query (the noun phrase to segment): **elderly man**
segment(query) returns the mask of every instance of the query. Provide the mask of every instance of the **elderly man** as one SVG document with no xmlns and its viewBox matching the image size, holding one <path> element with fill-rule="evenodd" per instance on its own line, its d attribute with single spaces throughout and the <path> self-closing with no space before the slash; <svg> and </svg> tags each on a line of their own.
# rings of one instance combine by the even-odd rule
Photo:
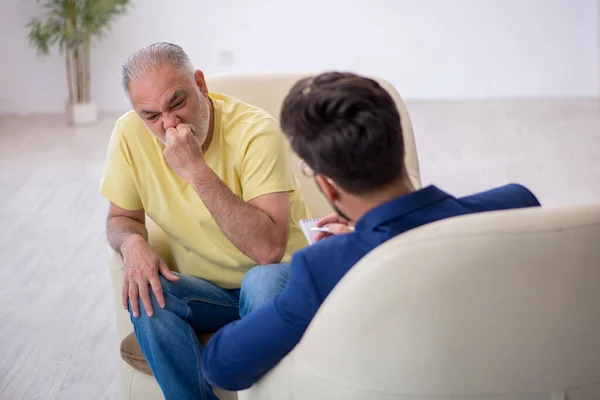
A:
<svg viewBox="0 0 600 400">
<path fill-rule="evenodd" d="M 283 287 L 289 275 L 289 260 L 292 253 L 307 245 L 298 223 L 300 219 L 309 217 L 298 183 L 291 172 L 289 153 L 276 121 L 265 111 L 226 95 L 210 93 L 201 71 L 194 69 L 188 57 L 180 47 L 169 43 L 157 43 L 134 52 L 123 65 L 123 86 L 134 108 L 117 121 L 109 143 L 108 154 L 100 191 L 111 202 L 106 226 L 109 244 L 122 255 L 124 264 L 123 306 L 129 310 L 140 346 L 167 399 L 216 399 L 212 390 L 203 377 L 201 363 L 202 348 L 196 333 L 210 333 L 272 299 Z M 172 272 L 147 243 L 146 214 L 168 234 L 179 272 Z"/>
</svg>

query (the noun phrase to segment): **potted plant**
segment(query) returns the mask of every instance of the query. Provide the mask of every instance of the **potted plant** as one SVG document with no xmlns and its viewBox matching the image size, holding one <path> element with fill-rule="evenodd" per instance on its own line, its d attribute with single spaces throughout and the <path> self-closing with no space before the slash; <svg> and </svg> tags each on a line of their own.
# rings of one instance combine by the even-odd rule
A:
<svg viewBox="0 0 600 400">
<path fill-rule="evenodd" d="M 65 54 L 68 89 L 67 116 L 69 123 L 77 125 L 97 121 L 97 106 L 91 101 L 90 84 L 90 51 L 92 38 L 105 32 L 113 21 L 115 17 L 125 12 L 129 4 L 129 0 L 38 0 L 42 9 L 42 14 L 32 18 L 27 25 L 30 46 L 34 48 L 40 57 L 49 54 L 51 47 L 57 44 L 61 54 Z"/>
</svg>

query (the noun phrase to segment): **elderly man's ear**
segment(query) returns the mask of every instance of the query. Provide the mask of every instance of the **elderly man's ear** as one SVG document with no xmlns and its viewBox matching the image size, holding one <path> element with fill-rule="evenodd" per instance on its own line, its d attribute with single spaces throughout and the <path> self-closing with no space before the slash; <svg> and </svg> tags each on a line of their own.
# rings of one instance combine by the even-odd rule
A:
<svg viewBox="0 0 600 400">
<path fill-rule="evenodd" d="M 196 70 L 194 75 L 196 84 L 200 89 L 201 93 L 206 97 L 209 93 L 205 79 L 203 72 L 200 70 Z"/>
</svg>

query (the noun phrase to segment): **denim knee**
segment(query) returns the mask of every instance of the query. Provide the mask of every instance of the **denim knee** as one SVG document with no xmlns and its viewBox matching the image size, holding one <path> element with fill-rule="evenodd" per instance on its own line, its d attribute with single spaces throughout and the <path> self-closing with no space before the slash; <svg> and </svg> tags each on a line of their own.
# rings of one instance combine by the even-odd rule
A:
<svg viewBox="0 0 600 400">
<path fill-rule="evenodd" d="M 272 300 L 283 290 L 289 279 L 290 275 L 290 263 L 282 263 L 280 264 L 275 264 L 255 267 L 249 270 L 244 277 L 242 282 L 240 294 L 240 316 L 242 317 L 250 312 L 255 310 Z"/>
<path fill-rule="evenodd" d="M 140 296 L 138 299 L 139 303 L 139 317 L 135 318 L 133 315 L 131 308 L 131 299 L 129 302 L 129 310 L 131 319 L 134 326 L 146 325 L 151 326 L 161 325 L 168 322 L 171 318 L 186 318 L 189 311 L 187 305 L 175 297 L 171 295 L 171 286 L 174 284 L 161 275 L 160 278 L 161 285 L 165 302 L 165 307 L 161 308 L 151 287 L 148 288 L 152 306 L 153 316 L 149 317 Z"/>
</svg>

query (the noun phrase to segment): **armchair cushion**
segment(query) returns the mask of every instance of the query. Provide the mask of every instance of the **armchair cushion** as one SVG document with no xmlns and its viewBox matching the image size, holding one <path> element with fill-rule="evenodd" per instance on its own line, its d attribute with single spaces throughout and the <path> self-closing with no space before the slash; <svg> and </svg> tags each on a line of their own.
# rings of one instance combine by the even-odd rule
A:
<svg viewBox="0 0 600 400">
<path fill-rule="evenodd" d="M 151 370 L 142 352 L 136 337 L 134 333 L 131 333 L 122 340 L 120 348 L 120 353 L 123 360 L 132 367 L 137 370 L 145 373 L 149 375 L 153 375 Z"/>
</svg>

